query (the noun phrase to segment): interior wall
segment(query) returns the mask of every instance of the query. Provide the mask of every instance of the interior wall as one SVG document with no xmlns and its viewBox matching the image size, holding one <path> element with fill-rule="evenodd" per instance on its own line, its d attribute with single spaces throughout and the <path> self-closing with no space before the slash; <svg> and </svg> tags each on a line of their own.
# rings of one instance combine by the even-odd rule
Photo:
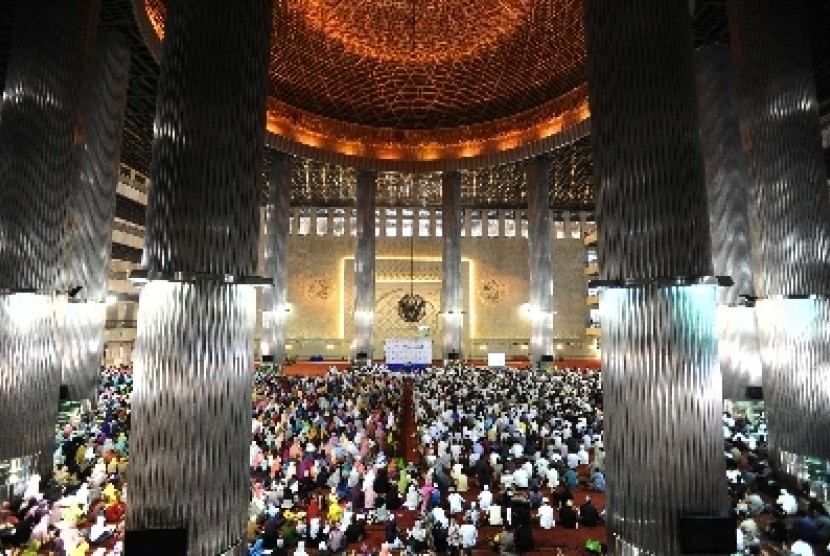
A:
<svg viewBox="0 0 830 556">
<path fill-rule="evenodd" d="M 327 359 L 346 357 L 351 353 L 354 237 L 327 235 L 291 235 L 289 241 L 289 273 L 288 296 L 290 310 L 286 317 L 288 345 L 287 355 L 303 358 L 317 355 Z M 487 352 L 505 352 L 510 357 L 527 356 L 530 322 L 527 306 L 529 299 L 529 256 L 527 238 L 520 237 L 462 237 L 462 266 L 465 312 L 464 354 L 469 357 L 485 357 Z M 424 336 L 425 332 L 420 326 L 429 328 L 436 358 L 440 357 L 441 322 L 439 317 L 442 239 L 438 237 L 415 237 L 413 242 L 414 264 L 414 290 L 428 301 L 427 316 L 415 326 L 396 318 L 396 300 L 409 291 L 410 238 L 377 236 L 376 291 L 378 302 L 375 318 L 375 355 L 382 358 L 384 338 Z M 554 331 L 556 355 L 566 357 L 592 357 L 584 338 L 587 309 L 585 303 L 584 249 L 581 239 L 570 237 L 553 239 L 554 279 Z"/>
</svg>

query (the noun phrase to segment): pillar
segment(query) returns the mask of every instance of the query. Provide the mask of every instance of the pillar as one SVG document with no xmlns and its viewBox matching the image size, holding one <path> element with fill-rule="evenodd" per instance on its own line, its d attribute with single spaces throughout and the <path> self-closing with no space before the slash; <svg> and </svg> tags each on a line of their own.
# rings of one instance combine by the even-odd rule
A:
<svg viewBox="0 0 830 556">
<path fill-rule="evenodd" d="M 65 288 L 81 287 L 80 293 L 65 308 L 63 331 L 62 382 L 68 387 L 70 399 L 79 400 L 86 399 L 95 400 L 103 351 L 103 336 L 106 317 L 106 303 L 110 258 L 110 250 L 120 158 L 120 152 L 130 67 L 130 51 L 116 34 L 104 31 L 99 35 L 90 71 L 90 81 L 85 106 L 85 138 L 80 171 L 80 186 L 70 195 L 66 248 L 63 262 Z"/>
<path fill-rule="evenodd" d="M 265 236 L 264 267 L 265 277 L 273 280 L 273 286 L 264 290 L 263 323 L 261 354 L 273 356 L 275 364 L 284 364 L 286 344 L 285 323 L 288 308 L 287 301 L 288 273 L 287 271 L 291 189 L 291 183 L 293 168 L 293 157 L 284 153 L 273 151 L 268 154 L 270 161 L 270 166 L 267 185 L 267 200 L 265 210 Z"/>
<path fill-rule="evenodd" d="M 227 3 L 222 0 L 182 0 L 168 4 L 164 46 L 161 63 L 151 167 L 152 184 L 147 206 L 146 237 L 142 271 L 134 276 L 148 281 L 141 290 L 135 353 L 129 500 L 124 547 L 129 554 L 132 530 L 178 527 L 188 529 L 187 555 L 244 554 L 250 482 L 248 468 L 255 309 L 255 278 L 261 177 L 272 9 L 270 0 Z"/>
<path fill-rule="evenodd" d="M 56 298 L 69 195 L 78 180 L 80 153 L 77 141 L 83 134 L 82 86 L 86 62 L 93 43 L 100 4 L 97 0 L 70 2 L 35 2 L 19 0 L 0 114 L 0 420 L 16 426 L 0 428 L 0 462 L 12 461 L 32 472 L 50 473 L 60 381 L 60 328 L 57 320 L 67 297 Z"/>
<path fill-rule="evenodd" d="M 548 157 L 540 156 L 528 162 L 526 169 L 528 204 L 528 222 L 530 286 L 530 298 L 529 302 L 531 325 L 530 348 L 531 364 L 538 364 L 544 355 L 554 355 L 553 340 L 553 280 L 550 207 L 550 178 L 551 162 Z"/>
<path fill-rule="evenodd" d="M 442 353 L 445 360 L 453 353 L 460 355 L 462 350 L 462 334 L 464 318 L 463 295 L 461 271 L 461 229 L 462 225 L 461 196 L 461 174 L 455 170 L 442 173 L 442 284 L 441 297 L 443 333 L 442 340 Z"/>
<path fill-rule="evenodd" d="M 740 103 L 742 146 L 748 162 L 750 222 L 761 356 L 765 405 L 768 420 L 769 442 L 773 464 L 798 475 L 803 469 L 805 456 L 830 459 L 830 343 L 828 337 L 830 278 L 830 210 L 821 145 L 819 115 L 803 5 L 799 2 L 782 4 L 771 0 L 731 0 L 728 4 L 731 43 Z"/>
<path fill-rule="evenodd" d="M 733 68 L 728 47 L 724 45 L 715 45 L 698 50 L 695 54 L 695 77 L 697 86 L 702 150 L 705 167 L 714 274 L 732 277 L 733 286 L 719 288 L 717 316 L 720 369 L 722 373 L 724 399 L 747 400 L 747 387 L 761 387 L 761 367 L 754 305 L 751 300 L 755 296 L 752 281 L 752 266 L 747 208 L 747 169 L 741 146 L 737 93 Z"/>
<path fill-rule="evenodd" d="M 355 266 L 354 347 L 355 357 L 363 352 L 370 361 L 373 357 L 373 331 L 375 300 L 375 240 L 377 173 L 361 169 L 357 177 L 356 206 L 357 211 L 356 226 Z"/>
<path fill-rule="evenodd" d="M 636 2 L 585 1 L 589 88 L 598 216 L 598 250 L 601 282 L 606 286 L 601 294 L 602 356 L 605 422 L 604 437 L 608 483 L 607 518 L 610 552 L 618 555 L 679 554 L 678 518 L 685 514 L 729 515 L 724 473 L 721 382 L 718 369 L 715 330 L 715 285 L 709 285 L 712 266 L 705 184 L 699 137 L 691 51 L 691 34 L 686 0 L 640 0 Z"/>
</svg>

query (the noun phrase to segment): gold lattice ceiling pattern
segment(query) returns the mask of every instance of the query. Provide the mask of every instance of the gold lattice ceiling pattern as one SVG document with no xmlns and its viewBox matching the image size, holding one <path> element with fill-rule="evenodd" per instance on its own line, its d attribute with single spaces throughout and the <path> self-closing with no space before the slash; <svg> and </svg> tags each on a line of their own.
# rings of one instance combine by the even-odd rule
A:
<svg viewBox="0 0 830 556">
<path fill-rule="evenodd" d="M 275 0 L 270 75 L 269 130 L 306 146 L 358 157 L 426 160 L 470 157 L 509 150 L 551 136 L 588 116 L 582 0 Z M 143 0 L 148 20 L 159 37 L 164 35 L 164 0 Z"/>
</svg>

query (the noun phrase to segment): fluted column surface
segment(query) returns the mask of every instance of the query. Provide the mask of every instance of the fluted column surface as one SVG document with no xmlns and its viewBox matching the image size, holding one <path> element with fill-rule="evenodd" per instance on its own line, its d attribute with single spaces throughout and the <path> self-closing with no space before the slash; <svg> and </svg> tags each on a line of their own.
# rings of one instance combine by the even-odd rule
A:
<svg viewBox="0 0 830 556">
<path fill-rule="evenodd" d="M 542 355 L 553 355 L 553 283 L 552 246 L 550 216 L 550 177 L 551 161 L 546 157 L 538 157 L 528 162 L 525 170 L 527 182 L 529 252 L 530 256 L 529 267 L 531 327 L 530 344 L 531 363 L 538 363 Z"/>
<path fill-rule="evenodd" d="M 149 193 L 144 261 L 150 281 L 141 291 L 136 348 L 131 450 L 130 496 L 125 547 L 129 554 L 129 531 L 150 527 L 187 527 L 189 556 L 215 556 L 233 546 L 232 554 L 245 554 L 245 520 L 249 490 L 246 448 L 250 441 L 250 401 L 255 300 L 250 286 L 226 284 L 226 276 L 245 277 L 255 273 L 259 218 L 259 178 L 261 170 L 272 2 L 268 1 L 179 0 L 168 4 L 151 165 L 152 188 Z M 166 277 L 184 281 L 167 283 Z"/>
<path fill-rule="evenodd" d="M 19 293 L 0 297 L 0 368 L 3 374 L 0 383 L 0 412 L 8 426 L 0 427 L 0 461 L 15 458 L 40 454 L 41 471 L 51 469 L 51 453 L 54 448 L 54 431 L 60 382 L 58 348 L 54 331 L 57 327 L 58 319 L 52 297 L 33 293 Z"/>
<path fill-rule="evenodd" d="M 784 3 L 773 0 L 729 0 L 730 35 L 740 101 L 742 144 L 748 162 L 750 219 L 755 263 L 755 291 L 760 298 L 778 295 L 830 294 L 830 201 L 827 194 L 826 172 L 821 145 L 819 114 L 802 2 Z"/>
<path fill-rule="evenodd" d="M 215 556 L 241 540 L 244 545 L 249 494 L 248 448 L 250 444 L 250 404 L 255 292 L 251 286 L 230 286 L 209 282 L 188 284 L 154 281 L 143 287 L 139 307 L 139 330 L 135 347 L 134 390 L 132 399 L 129 497 L 127 530 L 186 526 L 189 536 L 188 555 Z M 129 554 L 129 535 L 126 547 Z"/>
<path fill-rule="evenodd" d="M 270 172 L 268 176 L 268 194 L 265 215 L 266 220 L 265 229 L 264 273 L 266 277 L 273 280 L 273 286 L 264 290 L 262 353 L 274 356 L 274 362 L 282 364 L 285 356 L 285 325 L 288 278 L 288 251 L 291 181 L 293 166 L 293 157 L 279 152 L 270 152 Z"/>
<path fill-rule="evenodd" d="M 355 268 L 354 354 L 365 352 L 371 360 L 373 356 L 373 331 L 375 300 L 375 216 L 377 181 L 376 173 L 368 171 L 359 171 L 357 178 L 356 205 L 357 214 L 356 221 Z"/>
<path fill-rule="evenodd" d="M 67 289 L 76 286 L 83 287 L 77 299 L 85 303 L 72 303 L 66 310 L 62 373 L 62 383 L 68 386 L 70 399 L 95 399 L 102 358 L 110 252 L 123 127 L 130 67 L 130 51 L 116 34 L 104 31 L 99 36 L 89 75 L 90 81 L 85 106 L 85 139 L 81 162 L 79 187 L 70 194 L 67 247 L 64 258 L 62 281 Z"/>
<path fill-rule="evenodd" d="M 74 2 L 38 2 L 19 0 L 9 55 L 3 99 L 0 109 L 0 290 L 33 290 L 43 295 L 0 292 L 0 422 L 16 424 L 14 436 L 6 433 L 0 441 L 0 459 L 25 457 L 36 464 L 41 474 L 50 473 L 61 375 L 59 310 L 66 301 L 53 295 L 59 287 L 59 269 L 64 242 L 69 192 L 77 182 L 80 156 L 79 141 L 83 134 L 82 92 L 87 58 L 93 44 L 100 5 L 99 0 L 81 0 Z"/>
<path fill-rule="evenodd" d="M 603 344 L 602 356 L 605 422 L 604 441 L 607 452 L 606 461 L 609 543 L 618 555 L 644 554 L 666 555 L 680 553 L 678 541 L 678 516 L 699 512 L 716 516 L 727 510 L 728 502 L 722 478 L 725 473 L 723 451 L 721 382 L 717 364 L 717 340 L 715 334 L 715 290 L 714 286 L 693 286 L 610 289 L 601 293 Z"/>
<path fill-rule="evenodd" d="M 761 366 L 753 307 L 739 307 L 740 295 L 754 297 L 747 203 L 747 177 L 746 162 L 741 149 L 738 103 L 734 72 L 728 46 L 714 45 L 695 52 L 695 75 L 697 86 L 702 149 L 705 166 L 714 273 L 719 276 L 730 276 L 734 282 L 733 286 L 720 288 L 718 292 L 718 321 L 719 355 L 725 398 L 735 400 L 746 399 L 746 386 L 760 386 Z"/>
<path fill-rule="evenodd" d="M 688 5 L 679 0 L 639 0 L 635 2 L 609 2 L 586 0 L 585 11 L 588 57 L 589 94 L 592 113 L 591 132 L 597 186 L 598 234 L 598 255 L 601 279 L 699 276 L 712 274 L 708 220 L 692 67 Z"/>
<path fill-rule="evenodd" d="M 70 191 L 77 182 L 80 157 L 78 141 L 83 135 L 83 113 L 81 99 L 86 61 L 93 44 L 100 3 L 96 0 L 59 3 L 19 0 L 0 115 L 0 287 L 52 291 L 57 289 Z"/>
<path fill-rule="evenodd" d="M 719 288 L 718 303 L 724 305 L 735 305 L 741 295 L 753 296 L 752 267 L 747 210 L 747 179 L 746 162 L 742 154 L 737 95 L 734 73 L 728 47 L 723 45 L 715 45 L 695 52 L 695 71 L 700 119 L 700 131 L 707 189 L 714 272 L 720 276 L 731 276 L 734 286 Z"/>
<path fill-rule="evenodd" d="M 829 437 L 826 384 L 830 383 L 827 366 L 826 331 L 830 324 L 825 306 L 830 289 L 830 202 L 828 198 L 815 87 L 803 3 L 782 3 L 771 0 L 732 0 L 728 3 L 731 41 L 740 101 L 742 143 L 749 170 L 750 229 L 753 248 L 755 292 L 762 300 L 757 303 L 760 351 L 762 359 L 765 404 L 771 449 L 779 464 L 784 464 L 784 454 L 830 458 L 825 439 Z M 789 296 L 825 295 L 825 300 L 788 299 Z M 812 436 L 800 433 L 807 425 Z"/>
<path fill-rule="evenodd" d="M 441 299 L 443 323 L 442 352 L 445 359 L 453 352 L 461 354 L 463 318 L 463 293 L 461 279 L 461 233 L 462 223 L 461 200 L 461 177 L 459 172 L 444 172 L 442 176 L 442 282 Z"/>
<path fill-rule="evenodd" d="M 599 189 L 597 197 L 600 278 L 636 285 L 606 289 L 601 296 L 602 345 L 609 540 L 614 555 L 679 554 L 678 520 L 685 513 L 698 512 L 726 516 L 728 505 L 723 474 L 721 378 L 717 363 L 714 287 L 697 285 L 667 285 L 679 277 L 696 278 L 713 274 L 706 192 L 698 127 L 687 1 L 681 0 L 638 0 L 631 2 L 585 1 L 585 11 L 595 176 Z"/>
<path fill-rule="evenodd" d="M 229 4 L 219 0 L 188 0 L 167 5 L 166 28 L 159 83 L 151 167 L 153 188 L 148 200 L 144 265 L 151 272 L 180 272 L 241 275 L 254 275 L 256 268 L 259 194 L 258 183 L 263 151 L 267 57 L 270 44 L 270 1 L 262 0 Z"/>
<path fill-rule="evenodd" d="M 757 303 L 759 337 L 764 368 L 763 384 L 769 421 L 769 443 L 778 457 L 785 452 L 830 460 L 830 358 L 830 302 L 826 299 L 765 299 Z"/>
<path fill-rule="evenodd" d="M 755 307 L 736 305 L 719 305 L 717 313 L 717 331 L 719 360 L 722 377 L 724 399 L 735 400 L 747 400 L 747 387 L 762 386 L 762 367 Z"/>
</svg>

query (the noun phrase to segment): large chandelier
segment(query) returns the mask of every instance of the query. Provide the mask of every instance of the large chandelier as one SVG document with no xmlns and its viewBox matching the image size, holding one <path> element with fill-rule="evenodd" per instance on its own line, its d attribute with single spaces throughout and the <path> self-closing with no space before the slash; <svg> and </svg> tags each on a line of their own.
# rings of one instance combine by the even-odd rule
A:
<svg viewBox="0 0 830 556">
<path fill-rule="evenodd" d="M 398 314 L 403 321 L 409 323 L 415 323 L 419 322 L 425 317 L 427 301 L 422 297 L 414 293 L 414 234 L 410 236 L 410 292 L 402 297 L 398 302 Z"/>
</svg>

